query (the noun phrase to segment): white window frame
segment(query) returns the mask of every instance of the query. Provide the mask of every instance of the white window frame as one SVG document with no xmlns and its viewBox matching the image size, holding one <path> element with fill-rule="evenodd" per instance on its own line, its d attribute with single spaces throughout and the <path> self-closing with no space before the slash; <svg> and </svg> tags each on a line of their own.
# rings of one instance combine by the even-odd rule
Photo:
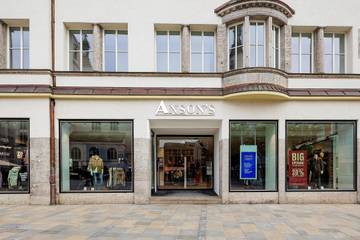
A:
<svg viewBox="0 0 360 240">
<path fill-rule="evenodd" d="M 182 63 L 182 53 L 181 55 L 182 49 L 182 38 L 181 31 L 179 30 L 156 30 L 155 33 L 155 37 L 156 61 L 156 71 L 159 72 L 157 67 L 158 61 L 157 57 L 158 53 L 157 48 L 158 48 L 157 44 L 157 40 L 158 32 L 166 32 L 167 36 L 167 71 L 165 72 L 170 72 L 170 37 L 170 32 L 178 32 L 179 34 L 180 41 L 179 52 L 180 57 L 179 64 L 179 71 L 177 72 L 181 72 L 183 70 L 181 69 Z M 178 52 L 171 52 L 172 53 L 176 53 Z"/>
<path fill-rule="evenodd" d="M 238 69 L 244 68 L 244 60 L 243 62 L 243 66 L 242 66 L 239 68 L 237 66 L 238 59 L 237 56 L 237 48 L 242 47 L 243 51 L 243 56 L 245 47 L 244 42 L 244 22 L 238 22 L 227 27 L 227 58 L 228 66 L 227 68 L 229 71 Z M 235 40 L 234 38 L 235 43 L 235 47 L 230 49 L 229 36 L 230 31 L 229 31 L 233 26 L 235 29 Z M 243 45 L 238 46 L 237 43 L 237 28 L 240 24 L 242 27 L 242 31 Z M 235 49 L 235 65 L 234 69 L 230 69 L 230 51 L 233 49 Z"/>
<path fill-rule="evenodd" d="M 201 32 L 201 43 L 202 47 L 201 52 L 201 58 L 202 62 L 201 65 L 202 67 L 201 72 L 204 72 L 205 66 L 204 64 L 205 60 L 205 53 L 211 53 L 209 52 L 205 52 L 204 47 L 204 33 L 213 33 L 213 37 L 214 51 L 212 52 L 214 55 L 214 60 L 213 65 L 214 63 L 214 68 L 212 72 L 216 72 L 216 36 L 215 32 L 211 31 L 190 31 L 190 72 L 196 72 L 192 70 L 192 53 L 193 55 L 192 46 L 192 33 L 195 32 Z"/>
<path fill-rule="evenodd" d="M 280 63 L 281 65 L 281 49 L 280 42 L 281 44 L 280 37 L 280 27 L 276 25 L 273 25 L 271 30 L 272 32 L 272 52 L 273 55 L 272 60 L 273 58 L 272 67 L 274 68 L 281 68 Z M 278 30 L 278 48 L 276 48 L 276 38 L 275 34 L 273 34 L 275 32 L 277 32 L 273 30 L 276 29 Z M 278 50 L 278 59 L 277 64 L 276 61 L 276 50 Z M 276 67 L 276 63 L 278 66 L 279 67 Z"/>
<path fill-rule="evenodd" d="M 299 51 L 298 57 L 299 67 L 299 71 L 295 73 L 303 73 L 302 70 L 302 54 L 303 56 L 302 49 L 302 44 L 301 42 L 303 33 L 304 34 L 310 34 L 311 36 L 311 63 L 310 68 L 311 68 L 309 73 L 313 73 L 314 69 L 314 34 L 311 32 L 294 32 L 292 33 L 299 34 L 299 47 L 298 51 Z M 291 48 L 291 59 L 293 54 Z M 291 40 L 293 37 L 294 36 L 291 36 Z"/>
<path fill-rule="evenodd" d="M 12 70 L 10 61 L 11 57 L 11 50 L 16 49 L 16 50 L 20 50 L 20 69 L 24 69 L 23 64 L 24 66 L 23 59 L 23 52 L 24 50 L 28 50 L 29 52 L 29 70 L 30 68 L 30 30 L 29 26 L 17 25 L 12 25 L 7 27 L 7 68 Z M 10 33 L 10 29 L 13 28 L 20 28 L 20 48 L 11 48 L 11 45 L 10 40 L 11 40 Z M 23 44 L 23 30 L 24 28 L 28 28 L 29 36 L 29 47 L 26 49 L 24 49 Z"/>
<path fill-rule="evenodd" d="M 266 26 L 265 21 L 250 21 L 248 34 L 249 33 L 248 39 L 250 40 L 249 43 L 249 66 L 252 67 L 265 67 L 266 65 Z M 264 38 L 264 43 L 263 48 L 264 46 L 263 59 L 263 66 L 259 66 L 258 51 L 258 47 L 263 45 L 259 45 L 259 40 L 257 27 L 259 23 L 263 23 L 262 24 L 264 27 L 264 33 L 263 40 Z M 256 25 L 256 36 L 255 45 L 251 44 L 251 25 L 255 23 Z M 255 46 L 255 66 L 251 66 L 251 60 L 252 62 L 251 55 L 251 47 L 254 46 Z"/>
<path fill-rule="evenodd" d="M 94 38 L 94 34 L 92 29 L 70 29 L 66 32 L 68 32 L 68 59 L 68 70 L 71 71 L 83 71 L 83 58 L 82 60 L 83 52 L 83 48 L 82 50 L 83 44 L 83 31 L 91 31 Z M 79 31 L 80 33 L 80 49 L 79 51 L 71 50 L 70 49 L 70 31 Z M 70 52 L 79 52 L 80 54 L 80 69 L 78 70 L 70 70 Z M 90 52 L 94 52 L 94 48 L 93 50 L 89 51 Z"/>
<path fill-rule="evenodd" d="M 103 54 L 103 62 L 102 67 L 103 65 L 103 70 L 104 72 L 106 67 L 105 64 L 105 53 L 108 52 L 114 52 L 105 49 L 105 31 L 115 31 L 115 72 L 117 72 L 119 71 L 118 66 L 118 53 L 127 53 L 127 62 L 128 60 L 128 48 L 126 52 L 118 50 L 118 38 L 119 32 L 125 32 L 126 30 L 127 42 L 128 40 L 128 30 L 123 29 L 123 30 L 104 29 L 103 32 Z M 128 73 L 128 68 L 127 71 Z"/>
<path fill-rule="evenodd" d="M 324 35 L 324 40 L 325 38 L 325 34 L 331 34 L 332 36 L 332 54 L 331 52 L 332 60 L 332 71 L 327 73 L 338 73 L 343 74 L 340 72 L 336 72 L 334 67 L 335 65 L 335 56 L 337 55 L 341 56 L 342 55 L 344 56 L 344 72 L 342 73 L 346 73 L 347 66 L 347 62 L 346 58 L 347 54 L 346 55 L 347 43 L 346 45 L 347 39 L 346 34 L 342 32 L 325 32 Z M 336 34 L 341 35 L 345 36 L 344 37 L 344 52 L 343 54 L 335 54 L 335 50 L 334 39 Z M 325 56 L 330 54 L 328 54 L 324 53 L 323 60 L 325 66 Z"/>
</svg>

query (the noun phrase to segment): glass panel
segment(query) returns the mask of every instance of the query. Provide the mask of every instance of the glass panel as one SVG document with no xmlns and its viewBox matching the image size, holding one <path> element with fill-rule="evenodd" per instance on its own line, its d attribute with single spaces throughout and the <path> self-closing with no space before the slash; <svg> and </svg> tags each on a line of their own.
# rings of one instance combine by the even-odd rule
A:
<svg viewBox="0 0 360 240">
<path fill-rule="evenodd" d="M 157 181 L 158 189 L 164 190 L 169 189 L 212 189 L 213 185 L 213 165 L 214 145 L 212 137 L 159 137 L 157 140 Z"/>
<path fill-rule="evenodd" d="M 82 63 L 83 67 L 82 70 L 85 71 L 92 71 L 93 69 L 93 52 L 91 52 L 85 51 L 87 52 L 83 52 L 82 57 L 83 57 L 82 59 Z"/>
<path fill-rule="evenodd" d="M 302 33 L 301 44 L 301 48 L 302 54 L 311 54 L 312 50 L 311 50 L 312 48 L 311 43 L 312 45 L 311 40 L 311 34 L 309 33 L 304 33 L 303 35 Z"/>
<path fill-rule="evenodd" d="M 204 35 L 204 40 L 203 38 L 204 44 L 204 52 L 207 53 L 214 53 L 214 50 L 215 46 L 214 48 L 215 43 L 214 38 L 215 40 L 214 35 L 214 33 L 210 32 L 205 32 Z"/>
<path fill-rule="evenodd" d="M 255 45 L 256 43 L 256 23 L 251 23 L 250 26 L 250 43 L 251 45 Z"/>
<path fill-rule="evenodd" d="M 333 56 L 331 55 L 325 55 L 325 72 L 328 73 L 332 73 L 333 71 Z"/>
<path fill-rule="evenodd" d="M 280 52 L 277 48 L 275 51 L 275 60 L 274 58 L 275 62 L 274 68 L 275 66 L 275 68 L 279 68 L 280 66 L 279 65 L 280 61 L 279 57 L 280 59 Z"/>
<path fill-rule="evenodd" d="M 113 72 L 116 71 L 116 56 L 115 52 L 110 52 L 106 51 L 105 54 L 105 71 Z"/>
<path fill-rule="evenodd" d="M 291 57 L 291 64 L 292 72 L 294 73 L 298 73 L 300 72 L 299 59 L 299 55 L 297 55 L 293 54 Z"/>
<path fill-rule="evenodd" d="M 292 54 L 299 54 L 299 45 L 300 47 L 299 43 L 300 39 L 299 41 L 299 34 L 297 33 L 293 33 L 292 36 Z"/>
<path fill-rule="evenodd" d="M 25 49 L 23 51 L 23 68 L 25 69 L 29 69 L 29 50 Z"/>
<path fill-rule="evenodd" d="M 204 56 L 204 72 L 213 72 L 215 71 L 214 60 L 214 54 L 212 53 L 205 53 Z"/>
<path fill-rule="evenodd" d="M 231 49 L 230 51 L 229 60 L 229 69 L 231 70 L 235 69 L 235 49 Z"/>
<path fill-rule="evenodd" d="M 21 46 L 21 31 L 20 27 L 11 27 L 10 30 L 10 48 L 20 48 Z"/>
<path fill-rule="evenodd" d="M 275 48 L 278 49 L 279 47 L 279 41 L 280 43 L 279 38 L 280 38 L 279 33 L 280 35 L 279 28 L 277 27 L 272 28 L 275 30 L 273 31 L 274 37 L 274 43 L 273 43 Z"/>
<path fill-rule="evenodd" d="M 243 46 L 243 25 L 241 24 L 242 25 L 237 25 L 237 46 Z"/>
<path fill-rule="evenodd" d="M 117 129 L 111 128 L 111 122 L 101 121 L 96 123 L 99 126 L 95 132 L 92 128 L 92 122 L 61 122 L 61 189 L 63 192 L 76 191 L 82 191 L 86 192 L 97 191 L 108 191 L 125 190 L 130 191 L 132 187 L 133 166 L 132 161 L 132 123 L 118 121 L 119 125 Z"/>
<path fill-rule="evenodd" d="M 258 46 L 258 62 L 257 67 L 260 67 L 265 66 L 264 60 L 265 50 L 264 46 Z"/>
<path fill-rule="evenodd" d="M 339 65 L 340 65 L 339 69 L 339 73 L 345 73 L 345 55 L 340 55 L 340 61 Z"/>
<path fill-rule="evenodd" d="M 202 72 L 202 54 L 200 53 L 192 53 L 191 58 L 191 71 L 194 72 Z"/>
<path fill-rule="evenodd" d="M 334 53 L 337 54 L 344 54 L 345 50 L 345 46 L 344 35 L 342 34 L 335 34 L 334 41 Z"/>
<path fill-rule="evenodd" d="M 18 50 L 10 50 L 10 68 L 16 69 L 20 69 L 21 67 L 21 50 L 17 49 Z"/>
<path fill-rule="evenodd" d="M 168 39 L 167 32 L 163 31 L 158 31 L 157 33 L 156 42 L 157 52 L 168 52 Z"/>
<path fill-rule="evenodd" d="M 202 51 L 202 33 L 200 32 L 191 32 L 191 52 L 194 53 L 201 53 Z"/>
<path fill-rule="evenodd" d="M 80 71 L 80 52 L 70 52 L 69 55 L 69 67 L 70 71 Z"/>
<path fill-rule="evenodd" d="M 230 121 L 230 155 L 231 159 L 230 168 L 230 188 L 232 191 L 241 190 L 261 190 L 274 191 L 276 190 L 277 156 L 277 126 L 276 122 L 266 122 L 258 121 L 254 122 L 240 121 Z"/>
<path fill-rule="evenodd" d="M 69 33 L 69 39 L 70 37 L 69 42 L 70 40 L 69 45 L 69 49 L 72 50 L 80 50 L 80 31 L 70 30 Z"/>
<path fill-rule="evenodd" d="M 301 189 L 302 190 L 354 190 L 354 122 L 328 122 L 320 123 L 292 122 L 287 124 L 287 141 L 288 157 L 287 166 L 288 172 L 287 183 L 288 189 L 293 190 Z"/>
<path fill-rule="evenodd" d="M 333 45 L 332 36 L 334 35 L 326 33 L 324 35 L 325 52 L 325 54 L 332 54 L 333 52 L 333 47 L 332 43 Z"/>
<path fill-rule="evenodd" d="M 119 31 L 118 34 L 117 38 L 118 38 L 117 42 L 118 46 L 116 47 L 118 47 L 118 51 L 123 52 L 128 52 L 128 38 L 127 31 Z"/>
<path fill-rule="evenodd" d="M 87 31 L 82 31 L 82 42 L 83 40 L 82 46 L 82 48 L 84 51 L 91 50 L 89 51 L 93 50 L 93 35 L 91 30 L 85 30 Z"/>
<path fill-rule="evenodd" d="M 243 47 L 238 47 L 237 50 L 237 69 L 242 68 L 243 66 Z"/>
<path fill-rule="evenodd" d="M 265 40 L 263 39 L 265 38 L 264 25 L 263 23 L 259 23 L 257 24 L 258 40 L 258 44 L 260 45 L 264 45 Z"/>
<path fill-rule="evenodd" d="M 335 55 L 334 58 L 335 58 L 334 67 L 334 72 L 337 73 L 344 73 L 345 71 L 345 59 L 344 55 Z"/>
<path fill-rule="evenodd" d="M 170 53 L 169 60 L 169 71 L 172 72 L 180 72 L 180 53 Z"/>
<path fill-rule="evenodd" d="M 230 29 L 229 27 L 229 47 L 231 48 L 235 48 L 235 27 L 231 27 Z"/>
<path fill-rule="evenodd" d="M 250 46 L 250 67 L 256 67 L 256 46 L 254 45 L 255 46 Z"/>
<path fill-rule="evenodd" d="M 127 51 L 126 53 L 119 52 L 121 53 L 118 53 L 118 66 L 117 71 L 126 72 L 128 71 L 128 55 Z"/>
<path fill-rule="evenodd" d="M 27 27 L 23 27 L 23 48 L 27 48 L 28 50 L 29 46 L 29 28 Z"/>
<path fill-rule="evenodd" d="M 29 163 L 29 120 L 0 120 L 0 192 L 29 192 L 29 180 L 30 176 L 29 172 L 30 168 Z"/>
<path fill-rule="evenodd" d="M 168 70 L 168 54 L 166 53 L 157 53 L 157 71 L 160 72 L 167 72 Z"/>
<path fill-rule="evenodd" d="M 116 38 L 115 31 L 106 30 L 105 32 L 105 36 L 104 43 L 105 51 L 115 51 L 116 49 Z"/>
<path fill-rule="evenodd" d="M 169 48 L 170 52 L 180 52 L 180 32 L 175 31 L 171 31 L 170 33 L 169 40 L 170 41 L 169 44 Z"/>
<path fill-rule="evenodd" d="M 301 58 L 302 58 L 301 61 L 301 72 L 304 73 L 310 73 L 311 71 L 311 55 L 302 55 Z"/>
</svg>

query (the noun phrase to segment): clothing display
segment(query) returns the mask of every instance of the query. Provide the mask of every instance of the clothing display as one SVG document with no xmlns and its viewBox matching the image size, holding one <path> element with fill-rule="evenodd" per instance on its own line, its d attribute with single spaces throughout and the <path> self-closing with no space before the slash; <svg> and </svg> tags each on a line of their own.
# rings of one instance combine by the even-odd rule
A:
<svg viewBox="0 0 360 240">
<path fill-rule="evenodd" d="M 8 188 L 11 189 L 16 188 L 18 185 L 18 179 L 20 167 L 14 167 L 9 171 L 8 176 Z"/>
<path fill-rule="evenodd" d="M 92 176 L 95 173 L 99 173 L 103 174 L 104 170 L 104 167 L 103 160 L 100 156 L 96 155 L 94 155 L 90 157 L 88 166 L 88 170 L 91 174 Z"/>
<path fill-rule="evenodd" d="M 127 185 L 126 184 L 125 178 L 126 176 L 124 169 L 122 168 L 111 167 L 110 169 L 109 167 L 109 179 L 107 184 L 108 185 L 106 186 L 111 188 L 116 186 L 120 184 L 123 186 Z"/>
</svg>

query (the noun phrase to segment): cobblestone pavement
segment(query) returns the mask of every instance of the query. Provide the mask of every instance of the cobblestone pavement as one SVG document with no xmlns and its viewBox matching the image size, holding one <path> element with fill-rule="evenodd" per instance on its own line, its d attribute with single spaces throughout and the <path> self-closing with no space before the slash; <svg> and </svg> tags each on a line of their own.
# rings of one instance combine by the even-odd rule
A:
<svg viewBox="0 0 360 240">
<path fill-rule="evenodd" d="M 277 239 L 360 239 L 360 205 L 277 205 L 272 205 L 82 205 L 60 206 L 0 206 L 0 239 L 51 239 L 77 240 L 86 239 L 154 239 L 158 240 L 165 239 Z"/>
</svg>

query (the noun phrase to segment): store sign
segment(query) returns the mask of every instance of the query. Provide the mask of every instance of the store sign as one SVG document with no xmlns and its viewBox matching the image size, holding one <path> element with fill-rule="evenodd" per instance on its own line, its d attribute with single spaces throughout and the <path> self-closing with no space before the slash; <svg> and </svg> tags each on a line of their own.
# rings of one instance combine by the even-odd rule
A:
<svg viewBox="0 0 360 240">
<path fill-rule="evenodd" d="M 288 159 L 289 167 L 288 172 L 289 178 L 289 185 L 296 186 L 300 186 L 307 187 L 308 183 L 307 176 L 307 151 L 305 150 L 297 150 L 295 151 L 289 151 L 289 156 L 288 154 L 289 160 Z"/>
<path fill-rule="evenodd" d="M 210 104 L 165 104 L 165 102 L 161 101 L 156 111 L 156 115 L 163 116 L 211 116 L 215 115 L 215 109 L 214 105 Z"/>
<path fill-rule="evenodd" d="M 240 179 L 247 180 L 253 179 L 257 179 L 257 146 L 255 145 L 241 145 L 240 148 Z"/>
</svg>

